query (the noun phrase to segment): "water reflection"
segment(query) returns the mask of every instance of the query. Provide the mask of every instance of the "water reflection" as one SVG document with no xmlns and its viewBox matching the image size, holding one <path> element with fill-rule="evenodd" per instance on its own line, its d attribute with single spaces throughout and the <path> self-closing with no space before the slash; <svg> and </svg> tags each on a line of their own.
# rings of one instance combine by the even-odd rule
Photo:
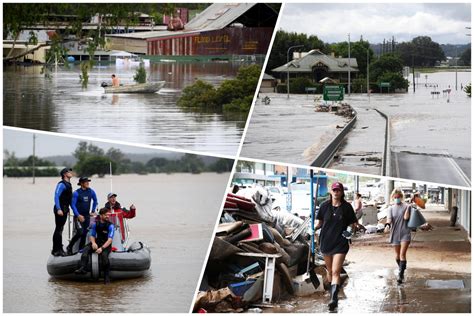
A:
<svg viewBox="0 0 474 316">
<path fill-rule="evenodd" d="M 104 81 L 109 82 L 111 73 L 117 74 L 123 84 L 132 83 L 135 69 L 117 68 L 113 65 L 97 65 L 92 68 L 87 89 L 82 89 L 79 80 L 79 65 L 72 65 L 68 68 L 60 67 L 57 71 L 53 70 L 51 79 L 46 78 L 41 72 L 41 66 L 7 66 L 4 70 L 4 125 L 59 132 L 109 139 L 116 139 L 119 132 L 121 141 L 167 146 L 185 149 L 232 155 L 236 154 L 247 116 L 241 114 L 229 115 L 201 109 L 182 109 L 176 105 L 182 89 L 200 79 L 217 86 L 224 80 L 233 78 L 242 64 L 236 63 L 206 62 L 174 62 L 172 63 L 152 63 L 148 71 L 150 81 L 166 81 L 165 87 L 157 94 L 131 94 L 113 95 L 105 94 L 100 85 Z"/>
</svg>

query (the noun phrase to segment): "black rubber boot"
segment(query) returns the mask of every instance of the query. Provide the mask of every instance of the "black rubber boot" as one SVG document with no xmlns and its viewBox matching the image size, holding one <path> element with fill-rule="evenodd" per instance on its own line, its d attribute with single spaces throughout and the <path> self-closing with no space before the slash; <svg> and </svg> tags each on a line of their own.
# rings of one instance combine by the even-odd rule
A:
<svg viewBox="0 0 474 316">
<path fill-rule="evenodd" d="M 110 282 L 110 272 L 108 271 L 104 271 L 104 284 L 109 284 Z"/>
<path fill-rule="evenodd" d="M 336 284 L 332 284 L 331 287 L 331 299 L 329 303 L 328 304 L 329 310 L 332 311 L 338 306 L 338 294 L 340 285 Z"/>
<path fill-rule="evenodd" d="M 406 269 L 407 263 L 407 261 L 405 260 L 401 260 L 400 263 L 399 268 L 399 272 L 397 282 L 398 284 L 402 284 L 404 279 L 404 273 Z"/>
<path fill-rule="evenodd" d="M 397 265 L 400 269 L 400 259 L 396 259 Z"/>
</svg>

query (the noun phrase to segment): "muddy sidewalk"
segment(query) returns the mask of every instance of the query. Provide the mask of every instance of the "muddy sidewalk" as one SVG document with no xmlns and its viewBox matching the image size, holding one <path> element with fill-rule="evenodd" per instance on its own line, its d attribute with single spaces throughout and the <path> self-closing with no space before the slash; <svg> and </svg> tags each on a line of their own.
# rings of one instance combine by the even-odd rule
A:
<svg viewBox="0 0 474 316">
<path fill-rule="evenodd" d="M 432 207 L 431 210 L 426 210 L 422 213 L 434 229 L 428 232 L 420 231 L 412 235 L 413 242 L 407 253 L 408 267 L 406 273 L 406 281 L 402 286 L 397 285 L 396 278 L 397 270 L 392 247 L 387 243 L 388 235 L 382 234 L 361 235 L 355 239 L 348 255 L 346 269 L 349 276 L 340 295 L 338 312 L 401 312 L 416 313 L 421 312 L 438 313 L 471 312 L 471 247 L 466 232 L 456 227 L 449 227 L 449 214 L 440 207 Z M 326 312 L 329 299 L 329 293 L 300 298 L 293 298 L 288 301 L 281 302 L 277 307 L 265 310 L 264 312 Z"/>
</svg>

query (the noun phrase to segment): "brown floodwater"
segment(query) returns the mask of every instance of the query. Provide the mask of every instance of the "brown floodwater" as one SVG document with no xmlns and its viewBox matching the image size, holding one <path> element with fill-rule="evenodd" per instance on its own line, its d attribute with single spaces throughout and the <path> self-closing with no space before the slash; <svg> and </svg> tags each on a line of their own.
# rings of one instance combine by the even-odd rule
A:
<svg viewBox="0 0 474 316">
<path fill-rule="evenodd" d="M 52 212 L 54 188 L 59 178 L 37 178 L 34 186 L 30 178 L 4 178 L 3 253 L 3 312 L 70 312 L 188 312 L 197 284 L 228 180 L 229 174 L 214 174 L 208 173 L 199 175 L 183 174 L 122 175 L 113 177 L 113 191 L 118 194 L 117 199 L 124 205 L 136 204 L 138 217 L 129 220 L 130 232 L 130 241 L 143 241 L 150 247 L 152 258 L 151 270 L 146 277 L 135 279 L 114 281 L 110 284 L 56 280 L 47 273 L 46 264 L 52 245 L 51 239 L 54 226 L 54 217 Z M 91 187 L 97 192 L 100 207 L 105 203 L 105 196 L 110 190 L 110 178 L 92 178 Z M 73 187 L 78 188 L 74 177 Z"/>
<path fill-rule="evenodd" d="M 166 81 L 165 87 L 157 93 L 149 94 L 105 94 L 104 89 L 100 86 L 102 82 L 111 82 L 110 75 L 115 72 L 123 84 L 133 84 L 134 68 L 118 68 L 114 65 L 97 64 L 90 70 L 88 87 L 83 90 L 79 81 L 80 66 L 72 63 L 69 68 L 61 67 L 51 72 L 51 78 L 47 79 L 41 72 L 41 66 L 8 66 L 3 69 L 3 108 L 4 125 L 116 140 L 119 132 L 121 141 L 177 148 L 219 154 L 236 155 L 246 120 L 246 114 L 224 114 L 211 110 L 181 108 L 176 104 L 184 88 L 192 84 L 198 79 L 217 86 L 225 80 L 234 78 L 239 68 L 244 63 L 206 62 L 184 62 L 164 63 L 152 63 L 148 71 L 149 82 Z"/>
</svg>

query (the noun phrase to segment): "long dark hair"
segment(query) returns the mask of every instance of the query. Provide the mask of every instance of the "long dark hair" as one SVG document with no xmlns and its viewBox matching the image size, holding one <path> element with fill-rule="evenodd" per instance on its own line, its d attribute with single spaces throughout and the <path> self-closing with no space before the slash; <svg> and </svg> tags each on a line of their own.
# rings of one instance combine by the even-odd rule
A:
<svg viewBox="0 0 474 316">
<path fill-rule="evenodd" d="M 344 189 L 343 191 L 342 189 L 341 203 L 344 202 L 346 202 L 345 197 Z M 332 202 L 332 195 L 329 191 L 328 195 L 329 195 L 328 201 Z"/>
</svg>

